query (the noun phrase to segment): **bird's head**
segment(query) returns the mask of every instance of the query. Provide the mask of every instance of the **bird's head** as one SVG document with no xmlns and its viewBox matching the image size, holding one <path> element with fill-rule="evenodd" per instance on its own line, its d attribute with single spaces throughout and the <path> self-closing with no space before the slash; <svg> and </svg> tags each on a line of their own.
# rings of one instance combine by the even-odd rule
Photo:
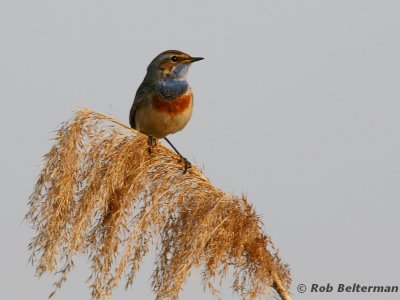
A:
<svg viewBox="0 0 400 300">
<path fill-rule="evenodd" d="M 165 79 L 169 78 L 177 80 L 185 80 L 188 70 L 191 64 L 191 63 L 204 59 L 201 57 L 193 57 L 183 52 L 176 50 L 169 50 L 164 52 L 163 52 L 153 59 L 147 69 L 147 75 L 155 78 L 152 79 Z"/>
</svg>

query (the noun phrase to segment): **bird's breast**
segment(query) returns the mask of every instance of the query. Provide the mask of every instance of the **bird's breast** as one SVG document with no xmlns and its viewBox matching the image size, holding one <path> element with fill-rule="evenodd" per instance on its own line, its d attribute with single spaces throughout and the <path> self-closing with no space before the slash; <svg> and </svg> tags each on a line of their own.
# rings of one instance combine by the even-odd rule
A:
<svg viewBox="0 0 400 300">
<path fill-rule="evenodd" d="M 135 121 L 136 129 L 141 132 L 156 138 L 162 138 L 170 134 L 174 133 L 183 129 L 191 118 L 193 104 L 192 103 L 192 94 L 190 90 L 186 93 L 173 99 L 165 99 L 156 93 L 152 93 L 147 99 L 142 106 L 137 109 L 135 116 Z"/>
<path fill-rule="evenodd" d="M 191 93 L 187 93 L 172 99 L 163 99 L 156 95 L 153 96 L 153 106 L 157 111 L 171 115 L 174 115 L 182 113 L 189 109 L 191 109 L 192 103 L 192 95 Z"/>
</svg>

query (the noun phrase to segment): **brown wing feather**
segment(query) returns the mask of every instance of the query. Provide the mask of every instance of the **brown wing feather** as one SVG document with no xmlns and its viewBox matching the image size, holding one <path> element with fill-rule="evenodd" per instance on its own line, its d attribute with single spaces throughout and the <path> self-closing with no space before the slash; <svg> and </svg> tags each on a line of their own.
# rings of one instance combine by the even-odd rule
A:
<svg viewBox="0 0 400 300">
<path fill-rule="evenodd" d="M 144 80 L 139 87 L 135 95 L 134 101 L 131 108 L 129 118 L 130 126 L 135 129 L 136 129 L 135 119 L 135 115 L 138 108 L 143 104 L 143 100 L 146 98 L 143 96 L 148 88 L 148 85 Z"/>
</svg>

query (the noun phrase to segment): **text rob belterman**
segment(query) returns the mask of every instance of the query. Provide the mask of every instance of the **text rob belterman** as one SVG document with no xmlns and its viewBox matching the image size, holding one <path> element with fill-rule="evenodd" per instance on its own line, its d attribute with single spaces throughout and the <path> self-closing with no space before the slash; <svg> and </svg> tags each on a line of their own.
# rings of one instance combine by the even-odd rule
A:
<svg viewBox="0 0 400 300">
<path fill-rule="evenodd" d="M 399 293 L 399 285 L 366 285 L 355 283 L 351 284 L 347 284 L 339 283 L 334 285 L 330 283 L 322 284 L 311 284 L 307 285 L 302 283 L 297 285 L 297 290 L 299 293 L 303 293 L 307 292 L 312 293 Z"/>
</svg>

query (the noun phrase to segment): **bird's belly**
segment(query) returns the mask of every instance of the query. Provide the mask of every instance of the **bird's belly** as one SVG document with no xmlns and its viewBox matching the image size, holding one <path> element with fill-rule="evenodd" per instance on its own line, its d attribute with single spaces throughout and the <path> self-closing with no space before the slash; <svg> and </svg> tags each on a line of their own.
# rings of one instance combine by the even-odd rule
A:
<svg viewBox="0 0 400 300">
<path fill-rule="evenodd" d="M 136 116 L 136 126 L 139 131 L 156 138 L 163 138 L 170 134 L 174 133 L 183 129 L 190 119 L 192 112 L 192 95 L 183 95 L 178 99 L 171 101 L 162 101 L 157 99 L 153 99 L 152 103 L 137 111 Z"/>
</svg>

